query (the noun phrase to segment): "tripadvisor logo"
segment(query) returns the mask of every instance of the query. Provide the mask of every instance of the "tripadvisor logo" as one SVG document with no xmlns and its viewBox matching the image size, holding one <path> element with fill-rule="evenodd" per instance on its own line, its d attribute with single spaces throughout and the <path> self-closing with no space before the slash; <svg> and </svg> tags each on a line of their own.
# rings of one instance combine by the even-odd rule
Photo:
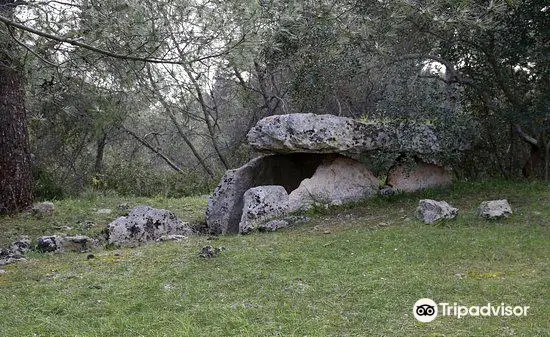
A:
<svg viewBox="0 0 550 337">
<path fill-rule="evenodd" d="M 494 316 L 501 316 L 505 317 L 516 316 L 514 317 L 526 316 L 529 306 L 510 306 L 503 303 L 496 305 L 489 303 L 483 306 L 465 306 L 454 303 L 452 305 L 449 303 L 439 303 L 427 298 L 423 298 L 414 303 L 413 309 L 413 316 L 419 321 L 425 323 L 433 321 L 438 316 L 456 316 L 458 319 L 466 316 L 481 316 L 485 317 Z"/>
<path fill-rule="evenodd" d="M 436 303 L 432 300 L 427 298 L 422 298 L 415 303 L 413 307 L 413 313 L 415 318 L 419 321 L 425 323 L 433 321 L 437 316 L 438 312 L 438 308 Z"/>
</svg>

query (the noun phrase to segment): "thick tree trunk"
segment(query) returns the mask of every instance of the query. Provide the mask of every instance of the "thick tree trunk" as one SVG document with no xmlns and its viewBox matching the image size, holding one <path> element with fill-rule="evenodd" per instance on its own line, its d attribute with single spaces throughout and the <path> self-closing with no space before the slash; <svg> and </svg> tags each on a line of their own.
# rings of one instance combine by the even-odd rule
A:
<svg viewBox="0 0 550 337">
<path fill-rule="evenodd" d="M 14 68 L 8 66 L 12 63 L 4 57 L 0 60 L 0 214 L 8 214 L 21 211 L 32 203 L 32 178 L 26 112 L 24 102 L 24 86 L 22 74 Z"/>
</svg>

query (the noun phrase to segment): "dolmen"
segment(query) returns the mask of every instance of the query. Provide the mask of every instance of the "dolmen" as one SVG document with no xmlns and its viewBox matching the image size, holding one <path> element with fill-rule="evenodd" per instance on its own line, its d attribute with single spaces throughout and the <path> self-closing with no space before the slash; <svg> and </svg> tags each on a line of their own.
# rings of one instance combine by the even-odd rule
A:
<svg viewBox="0 0 550 337">
<path fill-rule="evenodd" d="M 451 184 L 451 176 L 448 170 L 437 163 L 436 157 L 443 149 L 433 128 L 429 125 L 399 123 L 391 125 L 380 123 L 367 123 L 348 118 L 331 115 L 301 114 L 288 114 L 267 117 L 259 121 L 247 134 L 248 143 L 261 155 L 239 168 L 227 171 L 213 194 L 209 199 L 206 217 L 208 229 L 212 234 L 248 233 L 256 228 L 265 228 L 266 223 L 300 210 L 306 210 L 317 205 L 340 205 L 370 198 L 378 194 L 381 186 L 389 187 L 395 192 L 411 192 L 426 188 L 445 186 Z M 407 155 L 417 158 L 413 166 L 396 163 L 387 174 L 386 183 L 382 182 L 359 159 L 376 151 Z"/>
</svg>

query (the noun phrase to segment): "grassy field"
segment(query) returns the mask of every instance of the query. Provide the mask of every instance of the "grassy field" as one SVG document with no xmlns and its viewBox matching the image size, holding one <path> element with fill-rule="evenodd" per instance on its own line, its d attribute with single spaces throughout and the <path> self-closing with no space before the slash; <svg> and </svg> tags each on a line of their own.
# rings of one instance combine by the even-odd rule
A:
<svg viewBox="0 0 550 337">
<path fill-rule="evenodd" d="M 548 184 L 520 182 L 459 183 L 450 189 L 384 199 L 376 198 L 357 205 L 313 212 L 308 223 L 274 233 L 222 237 L 214 241 L 199 236 L 180 243 L 154 244 L 134 249 L 98 250 L 89 261 L 84 254 L 30 254 L 27 262 L 8 265 L 0 276 L 0 336 L 531 336 L 550 336 L 550 189 Z M 1 241 L 4 245 L 19 234 L 37 235 L 70 228 L 75 232 L 82 232 L 82 223 L 94 222 L 88 233 L 98 233 L 116 214 L 105 217 L 94 215 L 98 208 L 115 208 L 118 203 L 127 202 L 132 206 L 145 203 L 172 210 L 183 219 L 199 223 L 206 203 L 204 198 L 164 199 L 91 198 L 59 201 L 54 217 L 38 219 L 28 215 L 0 218 Z M 439 317 L 431 323 L 418 323 L 411 312 L 414 302 L 422 297 L 469 306 L 499 304 L 530 306 L 527 317 Z M 458 219 L 435 225 L 424 225 L 414 218 L 415 208 L 420 198 L 444 199 L 461 210 Z M 516 213 L 503 221 L 486 221 L 475 216 L 480 201 L 507 197 Z M 197 254 L 204 245 L 224 246 L 226 250 L 217 258 L 203 260 Z"/>
</svg>

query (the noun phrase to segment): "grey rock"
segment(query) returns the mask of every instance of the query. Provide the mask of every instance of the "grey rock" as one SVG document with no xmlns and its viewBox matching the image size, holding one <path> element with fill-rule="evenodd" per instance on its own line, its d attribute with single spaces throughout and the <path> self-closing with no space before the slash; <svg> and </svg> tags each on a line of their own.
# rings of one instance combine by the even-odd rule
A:
<svg viewBox="0 0 550 337">
<path fill-rule="evenodd" d="M 56 235 L 51 236 L 43 236 L 37 239 L 37 250 L 41 252 L 58 252 L 63 250 L 62 246 L 61 239 L 62 238 Z"/>
<path fill-rule="evenodd" d="M 279 220 L 275 219 L 277 220 L 272 220 L 258 226 L 258 230 L 262 232 L 271 232 L 279 230 L 277 229 L 285 228 L 289 226 L 289 222 L 288 222 L 284 220 Z"/>
<path fill-rule="evenodd" d="M 400 153 L 406 153 L 418 155 L 427 160 L 433 161 L 433 155 L 453 149 L 443 149 L 433 126 L 414 122 L 406 122 L 383 123 L 379 121 L 362 122 L 349 118 L 330 115 L 320 115 L 308 113 L 269 116 L 261 120 L 249 131 L 247 138 L 250 145 L 257 150 L 279 153 L 338 153 L 353 157 L 359 154 L 376 150 Z M 463 150 L 470 145 L 456 144 L 457 150 Z"/>
<path fill-rule="evenodd" d="M 92 221 L 84 221 L 86 222 L 79 223 L 79 225 L 83 230 L 87 231 L 91 229 L 96 224 Z"/>
<path fill-rule="evenodd" d="M 244 202 L 243 197 L 245 192 L 253 187 L 269 185 L 279 185 L 284 187 L 287 193 L 297 188 L 303 179 L 311 177 L 319 165 L 327 158 L 333 157 L 333 155 L 311 154 L 298 153 L 286 155 L 269 155 L 256 158 L 239 168 L 227 171 L 214 193 L 209 199 L 206 214 L 206 220 L 208 228 L 211 234 L 238 233 L 243 211 Z"/>
<path fill-rule="evenodd" d="M 110 209 L 98 209 L 96 212 L 97 215 L 102 216 L 106 216 L 111 214 L 112 212 L 112 210 Z"/>
<path fill-rule="evenodd" d="M 98 245 L 97 241 L 89 237 L 81 235 L 76 235 L 72 236 L 60 236 L 60 240 L 61 246 L 63 251 L 84 252 L 89 251 L 94 248 Z"/>
<path fill-rule="evenodd" d="M 350 158 L 339 156 L 327 160 L 317 168 L 312 177 L 303 180 L 298 188 L 290 193 L 289 198 L 289 207 L 291 212 L 311 208 L 314 204 L 331 205 L 339 205 L 369 198 L 374 196 L 378 193 L 379 181 L 364 165 L 357 161 Z"/>
<path fill-rule="evenodd" d="M 211 246 L 204 246 L 199 254 L 200 257 L 205 258 L 214 258 L 219 256 L 225 249 L 224 247 L 220 247 L 214 248 Z"/>
<path fill-rule="evenodd" d="M 18 240 L 13 242 L 10 246 L 9 250 L 14 253 L 18 253 L 22 255 L 23 255 L 29 251 L 31 247 L 31 242 L 29 237 L 27 236 L 23 236 L 18 239 Z"/>
<path fill-rule="evenodd" d="M 108 235 L 108 243 L 117 246 L 136 246 L 140 244 L 155 241 L 165 235 L 180 235 L 187 236 L 192 235 L 193 231 L 190 227 L 189 223 L 182 221 L 172 213 L 166 210 L 153 208 L 149 206 L 137 206 L 131 211 L 127 217 L 120 217 L 114 221 L 107 225 Z"/>
<path fill-rule="evenodd" d="M 26 260 L 22 254 L 18 252 L 13 252 L 9 250 L 1 249 L 0 250 L 0 267 L 10 264 L 22 261 L 26 261 Z"/>
<path fill-rule="evenodd" d="M 50 236 L 45 236 L 38 238 L 37 243 L 37 250 L 41 252 L 63 252 L 67 251 L 80 252 L 86 252 L 97 246 L 97 241 L 89 237 L 80 235 L 69 236 L 61 235 L 54 235 Z"/>
<path fill-rule="evenodd" d="M 55 205 L 51 202 L 40 202 L 42 203 L 38 203 L 34 204 L 31 210 L 32 212 L 35 216 L 39 216 L 48 215 L 48 216 L 52 215 L 55 209 Z"/>
<path fill-rule="evenodd" d="M 429 188 L 443 187 L 451 185 L 452 181 L 450 172 L 443 167 L 434 164 L 430 164 L 421 162 L 418 162 L 411 167 L 404 165 L 398 165 L 392 168 L 388 174 L 387 183 L 389 185 L 397 192 L 413 192 Z"/>
<path fill-rule="evenodd" d="M 454 219 L 458 214 L 458 209 L 453 207 L 444 201 L 438 201 L 427 199 L 419 200 L 419 204 L 416 211 L 417 218 L 428 224 L 432 224 L 438 221 L 445 219 Z"/>
<path fill-rule="evenodd" d="M 284 153 L 306 152 L 311 153 L 332 153 L 357 154 L 368 151 L 389 147 L 392 142 L 392 138 L 385 127 L 360 122 L 349 118 L 330 115 L 318 115 L 309 113 L 303 114 L 294 114 L 270 116 L 261 120 L 249 131 L 247 138 L 250 145 L 257 150 Z"/>
<path fill-rule="evenodd" d="M 487 201 L 482 202 L 479 208 L 479 216 L 488 219 L 493 219 L 506 218 L 512 215 L 513 213 L 510 205 L 506 199 L 497 200 Z"/>
<path fill-rule="evenodd" d="M 20 256 L 8 256 L 10 257 L 0 258 L 0 267 L 19 262 L 27 261 L 26 260 L 24 257 Z"/>
<path fill-rule="evenodd" d="M 5 274 L 8 272 L 6 270 L 0 269 L 0 276 L 1 274 Z"/>
<path fill-rule="evenodd" d="M 384 197 L 388 197 L 396 194 L 398 192 L 391 187 L 384 187 L 379 190 L 379 194 Z"/>
<path fill-rule="evenodd" d="M 270 219 L 285 214 L 288 210 L 288 199 L 289 197 L 284 187 L 277 185 L 271 185 L 267 186 L 261 186 L 252 188 L 246 191 L 243 196 L 244 204 L 241 220 L 239 226 L 239 233 L 243 234 L 247 234 L 257 227 L 257 225 Z"/>
</svg>

